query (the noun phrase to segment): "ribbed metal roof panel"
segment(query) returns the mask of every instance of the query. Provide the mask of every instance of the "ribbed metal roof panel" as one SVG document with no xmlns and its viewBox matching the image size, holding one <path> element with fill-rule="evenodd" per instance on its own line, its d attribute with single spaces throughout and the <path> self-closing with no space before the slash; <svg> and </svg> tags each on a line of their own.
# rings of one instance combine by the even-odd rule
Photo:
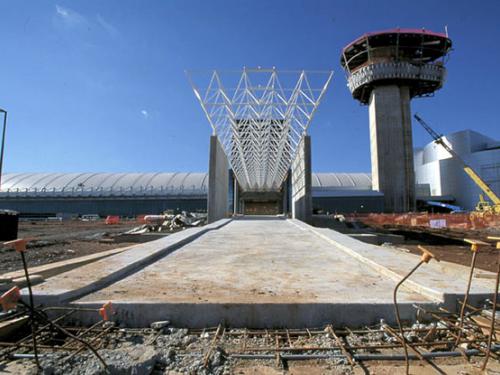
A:
<svg viewBox="0 0 500 375">
<path fill-rule="evenodd" d="M 17 173 L 5 174 L 2 179 L 2 187 L 0 194 L 5 195 L 19 195 L 32 197 L 41 196 L 50 196 L 54 195 L 59 197 L 72 196 L 134 196 L 138 195 L 155 196 L 194 196 L 205 195 L 208 190 L 208 173 L 169 173 L 161 172 L 159 173 Z M 312 180 L 313 189 L 325 191 L 330 190 L 372 190 L 371 175 L 364 173 L 313 173 Z"/>
<path fill-rule="evenodd" d="M 371 190 L 372 186 L 371 175 L 366 173 L 313 173 L 312 184 L 313 188 L 331 189 L 344 190 Z"/>
<path fill-rule="evenodd" d="M 206 173 L 11 173 L 3 176 L 0 194 L 5 195 L 42 196 L 52 195 L 61 196 L 88 196 L 143 195 L 151 196 L 158 195 L 189 196 L 206 194 L 208 189 Z"/>
</svg>

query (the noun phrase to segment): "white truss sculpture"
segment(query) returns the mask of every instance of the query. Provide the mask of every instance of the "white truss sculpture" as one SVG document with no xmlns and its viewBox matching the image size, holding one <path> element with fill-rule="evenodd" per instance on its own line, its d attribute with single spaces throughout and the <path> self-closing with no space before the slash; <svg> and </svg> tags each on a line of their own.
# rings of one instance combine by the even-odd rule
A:
<svg viewBox="0 0 500 375">
<path fill-rule="evenodd" d="M 333 71 L 322 72 L 291 71 L 279 72 L 275 69 L 245 69 L 235 72 L 212 71 L 208 83 L 203 89 L 195 86 L 192 72 L 188 73 L 194 92 L 199 101 L 212 128 L 222 145 L 238 182 L 243 191 L 279 191 L 286 177 L 298 147 L 332 78 Z"/>
</svg>

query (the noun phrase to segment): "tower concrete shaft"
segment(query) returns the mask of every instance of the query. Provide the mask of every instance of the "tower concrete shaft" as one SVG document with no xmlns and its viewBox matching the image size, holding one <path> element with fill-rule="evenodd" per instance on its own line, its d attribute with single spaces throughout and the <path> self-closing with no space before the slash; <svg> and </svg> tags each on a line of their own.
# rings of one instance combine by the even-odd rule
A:
<svg viewBox="0 0 500 375">
<path fill-rule="evenodd" d="M 371 161 L 373 190 L 384 192 L 384 206 L 386 211 L 395 212 L 402 212 L 414 210 L 415 206 L 415 186 L 412 141 L 411 121 L 409 88 L 407 86 L 385 85 L 376 87 L 371 91 L 369 106 Z"/>
</svg>

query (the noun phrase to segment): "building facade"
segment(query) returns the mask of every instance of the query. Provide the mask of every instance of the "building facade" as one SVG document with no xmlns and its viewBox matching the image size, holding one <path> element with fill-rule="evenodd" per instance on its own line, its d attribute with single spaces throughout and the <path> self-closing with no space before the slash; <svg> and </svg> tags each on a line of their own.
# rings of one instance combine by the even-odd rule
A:
<svg viewBox="0 0 500 375">
<path fill-rule="evenodd" d="M 414 155 L 416 180 L 419 199 L 431 199 L 446 197 L 447 200 L 453 200 L 455 204 L 467 210 L 472 210 L 476 205 L 482 192 L 463 170 L 462 164 L 451 156 L 442 146 L 433 142 L 420 149 L 416 149 Z M 465 130 L 444 136 L 445 140 L 460 157 L 464 160 L 466 164 L 473 168 L 498 196 L 500 192 L 500 142 L 472 130 Z"/>
</svg>

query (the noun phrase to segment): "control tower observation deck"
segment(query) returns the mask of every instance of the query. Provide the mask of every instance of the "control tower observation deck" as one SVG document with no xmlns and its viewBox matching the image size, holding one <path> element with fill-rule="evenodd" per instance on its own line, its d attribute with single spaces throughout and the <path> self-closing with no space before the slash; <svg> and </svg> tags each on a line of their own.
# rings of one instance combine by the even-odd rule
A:
<svg viewBox="0 0 500 375">
<path fill-rule="evenodd" d="M 369 106 L 372 177 L 373 189 L 385 193 L 385 210 L 389 212 L 401 212 L 410 211 L 415 208 L 415 189 L 410 100 L 414 97 L 429 96 L 442 87 L 446 74 L 444 61 L 453 44 L 446 34 L 416 29 L 396 29 L 385 31 L 367 33 L 352 42 L 342 50 L 341 63 L 347 74 L 348 86 L 354 98 Z"/>
</svg>

